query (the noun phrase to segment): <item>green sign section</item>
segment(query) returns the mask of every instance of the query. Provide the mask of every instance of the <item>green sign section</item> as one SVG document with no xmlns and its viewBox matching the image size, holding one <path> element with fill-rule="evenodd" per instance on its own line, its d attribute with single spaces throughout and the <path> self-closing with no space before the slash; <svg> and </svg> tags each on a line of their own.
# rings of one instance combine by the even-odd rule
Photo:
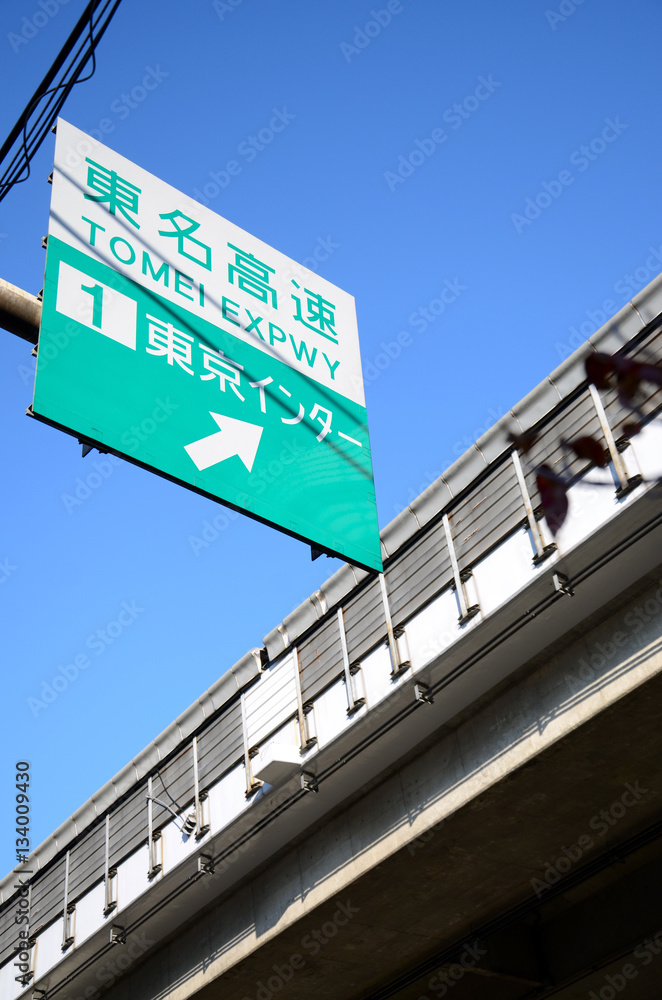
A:
<svg viewBox="0 0 662 1000">
<path fill-rule="evenodd" d="M 367 569 L 382 569 L 365 408 L 234 335 L 231 316 L 226 328 L 213 325 L 51 235 L 49 239 L 33 411 L 35 416 L 82 436 L 195 490 L 222 501 Z"/>
</svg>

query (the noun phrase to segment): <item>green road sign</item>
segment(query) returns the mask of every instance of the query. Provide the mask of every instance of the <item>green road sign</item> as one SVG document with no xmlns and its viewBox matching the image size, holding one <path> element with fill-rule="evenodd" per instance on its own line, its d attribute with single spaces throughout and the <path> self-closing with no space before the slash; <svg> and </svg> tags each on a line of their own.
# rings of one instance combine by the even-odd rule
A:
<svg viewBox="0 0 662 1000">
<path fill-rule="evenodd" d="M 33 415 L 57 426 L 363 567 L 381 570 L 380 545 L 353 298 L 61 120 L 58 129 Z"/>
</svg>

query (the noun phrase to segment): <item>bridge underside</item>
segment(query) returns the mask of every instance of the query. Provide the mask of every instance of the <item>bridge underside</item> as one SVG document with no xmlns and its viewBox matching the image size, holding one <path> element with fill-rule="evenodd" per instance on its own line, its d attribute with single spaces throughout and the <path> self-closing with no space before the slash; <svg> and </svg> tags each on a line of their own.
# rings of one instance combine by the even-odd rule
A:
<svg viewBox="0 0 662 1000">
<path fill-rule="evenodd" d="M 659 897 L 662 884 L 662 677 L 653 678 L 559 742 L 360 879 L 343 892 L 200 992 L 201 1000 L 286 997 L 290 1000 L 391 997 L 406 1000 L 443 996 L 452 989 L 453 1000 L 515 1000 L 538 995 L 585 999 L 593 989 L 601 1000 L 608 1000 L 626 987 L 629 1000 L 658 997 L 662 971 L 662 910 Z"/>
<path fill-rule="evenodd" d="M 111 993 L 126 1000 L 177 1000 L 194 995 L 202 1000 L 310 1000 L 373 1000 L 390 997 L 413 1000 L 451 995 L 454 1000 L 515 1000 L 535 996 L 611 1000 L 626 988 L 629 1000 L 658 999 L 662 970 L 662 688 L 661 591 L 659 569 L 567 634 L 554 652 L 544 651 L 521 671 L 429 737 L 424 745 L 356 794 L 333 819 L 307 830 L 253 876 L 250 884 L 213 902 L 165 947 L 134 966 Z M 342 863 L 341 824 L 365 839 L 366 853 L 382 848 L 381 856 L 357 875 Z M 455 808 L 442 808 L 450 793 L 484 777 L 487 761 L 494 777 Z M 261 930 L 244 915 L 258 908 L 258 899 L 273 901 L 273 920 Z M 409 801 L 410 839 L 395 827 L 395 801 Z M 316 866 L 325 873 L 324 903 L 314 904 L 318 883 L 308 875 Z M 288 906 L 304 908 L 302 918 L 280 923 Z M 629 632 L 626 651 L 611 641 L 624 628 Z M 483 760 L 471 756 L 471 740 L 483 747 Z M 542 675 L 554 698 L 542 698 Z M 398 833 L 399 848 L 385 848 Z M 380 845 L 371 833 L 383 829 Z M 579 710 L 591 698 L 591 712 Z"/>
</svg>

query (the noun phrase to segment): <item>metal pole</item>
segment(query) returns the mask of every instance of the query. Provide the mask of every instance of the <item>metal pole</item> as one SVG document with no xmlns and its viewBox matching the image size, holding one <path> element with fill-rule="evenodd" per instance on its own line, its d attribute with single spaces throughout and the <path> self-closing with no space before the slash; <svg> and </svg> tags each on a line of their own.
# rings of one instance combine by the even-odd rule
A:
<svg viewBox="0 0 662 1000">
<path fill-rule="evenodd" d="M 0 278 L 0 327 L 10 332 L 33 344 L 37 344 L 41 317 L 41 302 L 33 295 L 19 288 Z"/>
</svg>

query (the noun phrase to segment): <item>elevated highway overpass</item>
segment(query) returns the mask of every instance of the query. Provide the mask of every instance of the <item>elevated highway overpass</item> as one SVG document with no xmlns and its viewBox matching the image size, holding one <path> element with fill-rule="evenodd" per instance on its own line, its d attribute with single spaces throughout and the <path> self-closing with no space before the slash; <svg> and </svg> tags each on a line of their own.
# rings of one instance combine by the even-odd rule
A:
<svg viewBox="0 0 662 1000">
<path fill-rule="evenodd" d="M 39 847 L 24 867 L 33 874 L 10 873 L 0 884 L 0 999 L 110 997 L 125 1000 L 356 998 L 523 998 L 532 996 L 657 998 L 662 977 L 662 911 L 658 901 L 662 868 L 662 641 L 662 511 L 656 478 L 662 470 L 662 432 L 655 418 L 662 394 L 654 384 L 646 385 L 646 427 L 630 440 L 624 428 L 631 415 L 614 389 L 598 392 L 585 381 L 584 359 L 595 350 L 661 360 L 662 280 L 657 279 L 483 437 L 382 532 L 383 575 L 342 567 Z M 569 456 L 563 441 L 588 434 L 603 442 L 611 463 L 603 471 L 578 458 L 571 461 L 570 515 L 555 539 L 541 516 L 534 469 L 544 462 L 557 469 Z M 526 457 L 513 448 L 507 432 L 535 427 L 539 437 Z M 29 912 L 29 944 L 16 954 L 16 913 Z"/>
</svg>

